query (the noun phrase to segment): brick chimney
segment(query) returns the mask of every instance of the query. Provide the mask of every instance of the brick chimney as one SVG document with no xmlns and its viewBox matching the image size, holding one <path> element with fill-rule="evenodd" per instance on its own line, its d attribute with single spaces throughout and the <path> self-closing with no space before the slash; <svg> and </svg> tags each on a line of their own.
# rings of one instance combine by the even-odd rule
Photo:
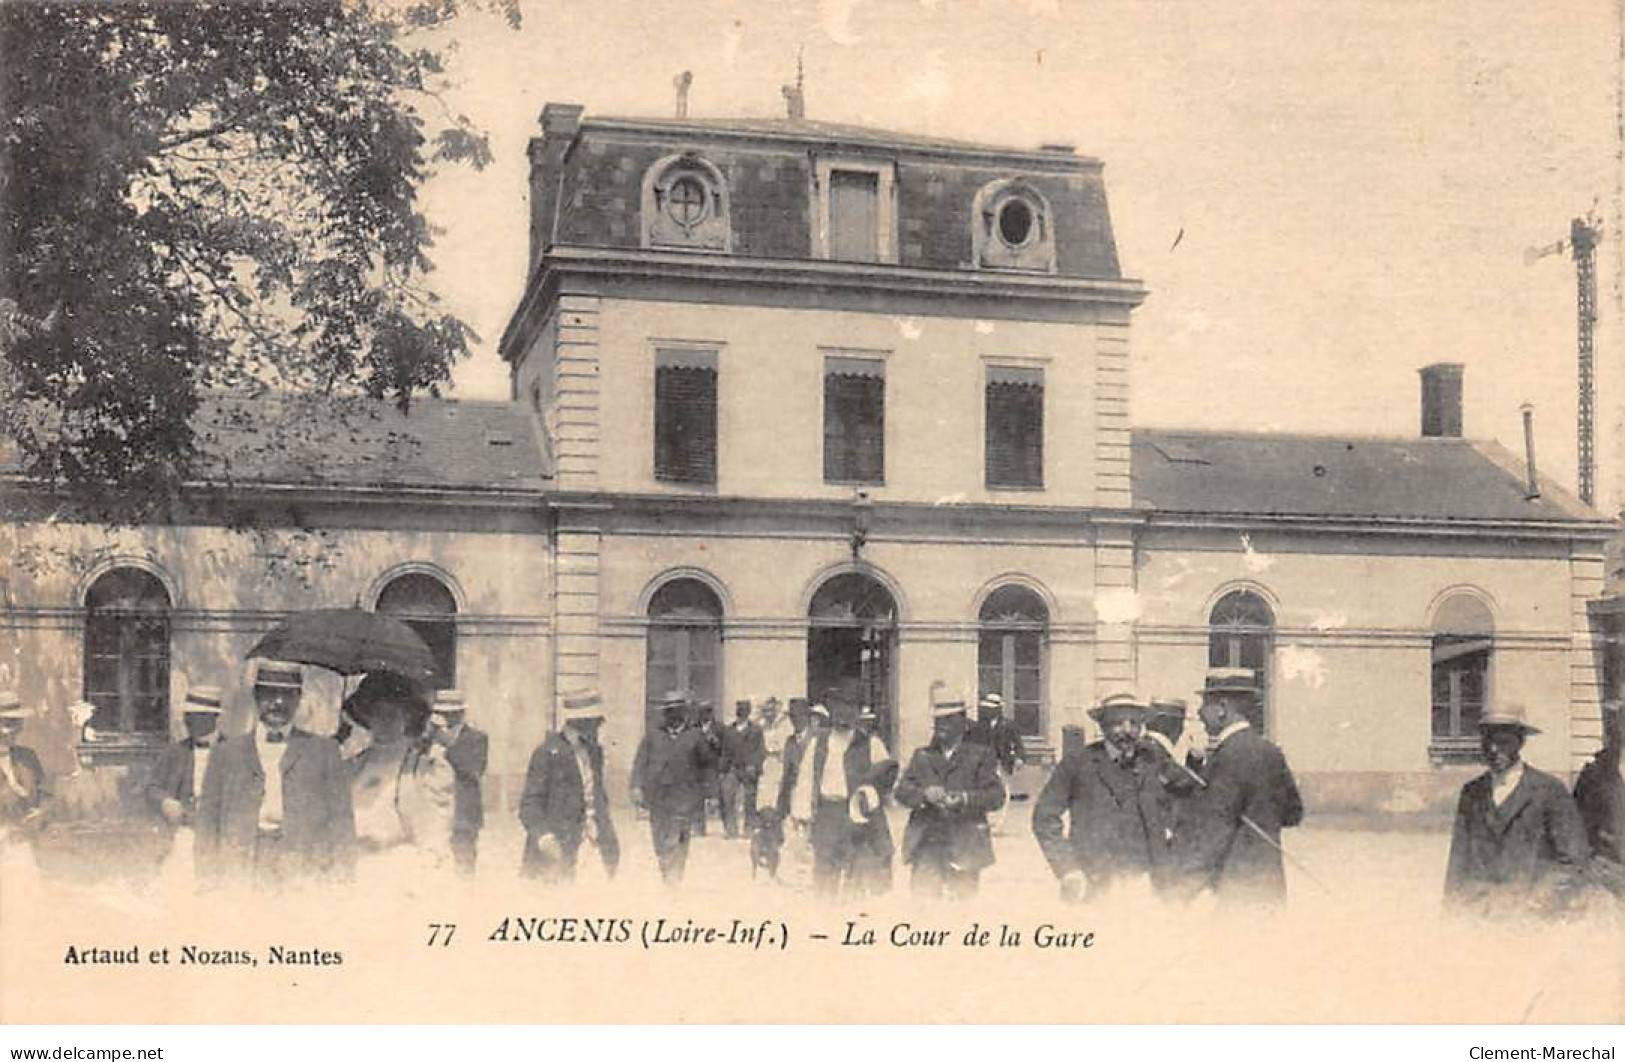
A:
<svg viewBox="0 0 1625 1062">
<path fill-rule="evenodd" d="M 1426 437 L 1461 437 L 1463 433 L 1463 365 L 1459 363 L 1436 363 L 1419 369 L 1421 380 L 1421 436 Z"/>
<path fill-rule="evenodd" d="M 539 120 L 543 135 L 529 141 L 531 222 L 530 227 L 530 256 L 529 273 L 534 273 L 542 255 L 552 242 L 558 205 L 557 199 L 564 156 L 577 133 L 584 108 L 580 105 L 550 102 L 545 105 Z"/>
</svg>

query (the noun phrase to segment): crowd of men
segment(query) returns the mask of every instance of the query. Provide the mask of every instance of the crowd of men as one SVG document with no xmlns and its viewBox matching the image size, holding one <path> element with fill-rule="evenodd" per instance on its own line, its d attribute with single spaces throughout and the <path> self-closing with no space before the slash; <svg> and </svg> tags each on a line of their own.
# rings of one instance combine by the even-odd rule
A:
<svg viewBox="0 0 1625 1062">
<path fill-rule="evenodd" d="M 728 838 L 747 839 L 752 876 L 780 879 L 786 851 L 806 859 L 812 890 L 824 897 L 862 897 L 888 892 L 898 851 L 916 896 L 969 899 L 997 857 L 990 817 L 1003 810 L 1025 750 L 996 693 L 975 705 L 932 686 L 932 739 L 902 762 L 886 747 L 873 712 L 849 689 L 829 689 L 819 699 L 739 701 L 726 725 L 702 702 L 678 690 L 664 697 L 636 752 L 630 791 L 665 883 L 683 882 L 692 836 L 705 833 L 713 806 Z M 489 739 L 466 721 L 466 705 L 456 689 L 425 696 L 410 682 L 384 672 L 366 676 L 344 702 L 336 734 L 318 735 L 295 726 L 303 690 L 299 666 L 264 660 L 254 676 L 255 726 L 240 737 L 221 735 L 222 693 L 206 685 L 189 688 L 183 706 L 184 737 L 164 749 L 143 789 L 155 820 L 189 850 L 200 887 L 235 879 L 271 885 L 354 878 L 359 862 L 384 861 L 397 873 L 440 868 L 472 875 L 477 864 Z M 1288 888 L 1281 833 L 1303 821 L 1304 804 L 1282 751 L 1248 723 L 1259 695 L 1250 670 L 1220 668 L 1207 674 L 1196 714 L 1205 735 L 1187 727 L 1186 702 L 1115 692 L 1087 711 L 1101 732 L 1094 743 L 1068 743 L 1032 806 L 1031 833 L 1067 899 L 1088 902 L 1114 896 L 1186 900 L 1209 892 L 1220 905 L 1280 906 Z M 1622 893 L 1621 830 L 1625 820 L 1624 724 L 1613 710 L 1605 746 L 1581 773 L 1572 796 L 1560 780 L 1521 761 L 1524 740 L 1536 731 L 1521 708 L 1509 706 L 1479 719 L 1486 771 L 1463 787 L 1454 824 L 1444 890 L 1452 906 L 1488 913 L 1569 911 L 1589 896 Z M 606 714 L 599 694 L 583 689 L 563 696 L 559 724 L 531 754 L 517 813 L 525 834 L 521 874 L 546 884 L 573 881 L 583 843 L 595 848 L 607 876 L 614 877 L 622 854 L 599 741 Z M 38 829 L 48 787 L 37 756 L 16 739 L 26 714 L 14 693 L 0 693 L 0 825 L 9 839 Z M 893 801 L 908 812 L 899 850 L 886 811 Z"/>
</svg>

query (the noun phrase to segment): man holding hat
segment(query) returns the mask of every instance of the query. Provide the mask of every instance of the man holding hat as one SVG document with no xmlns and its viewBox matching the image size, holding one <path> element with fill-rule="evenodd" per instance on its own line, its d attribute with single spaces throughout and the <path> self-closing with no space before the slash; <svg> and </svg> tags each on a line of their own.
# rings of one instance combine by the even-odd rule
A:
<svg viewBox="0 0 1625 1062">
<path fill-rule="evenodd" d="M 1484 713 L 1479 720 L 1481 748 L 1488 770 L 1463 786 L 1454 825 L 1445 883 L 1446 902 L 1481 914 L 1558 913 L 1581 885 L 1590 850 L 1579 813 L 1563 782 L 1522 762 L 1521 750 L 1528 736 L 1541 732 L 1528 723 L 1522 705 L 1510 705 Z"/>
<path fill-rule="evenodd" d="M 584 840 L 597 848 L 607 875 L 612 878 L 617 870 L 620 851 L 604 784 L 603 751 L 598 735 L 604 719 L 601 697 L 595 690 L 578 690 L 562 695 L 561 728 L 548 734 L 530 758 L 518 813 L 526 834 L 521 874 L 551 883 L 565 883 L 574 880 L 580 846 Z"/>
<path fill-rule="evenodd" d="M 297 664 L 261 660 L 253 687 L 258 722 L 250 734 L 221 740 L 209 755 L 195 817 L 197 861 L 200 879 L 213 880 L 223 876 L 252 876 L 263 885 L 308 878 L 347 879 L 352 875 L 355 855 L 355 826 L 350 783 L 335 739 L 314 734 L 293 725 L 302 694 L 302 674 Z"/>
<path fill-rule="evenodd" d="M 1277 906 L 1285 901 L 1286 885 L 1280 837 L 1282 829 L 1300 824 L 1304 810 L 1296 784 L 1282 751 L 1252 728 L 1248 720 L 1256 705 L 1258 691 L 1252 670 L 1244 668 L 1213 668 L 1205 677 L 1199 716 L 1213 744 L 1205 764 L 1204 787 L 1194 793 L 1189 808 L 1191 819 L 1188 841 L 1180 840 L 1182 888 L 1190 892 L 1211 888 L 1222 902 Z"/>
<path fill-rule="evenodd" d="M 482 779 L 488 765 L 489 741 L 487 734 L 466 722 L 466 704 L 462 693 L 454 688 L 436 691 L 431 710 L 428 738 L 431 745 L 441 750 L 455 777 L 452 828 L 450 846 L 455 865 L 462 874 L 471 875 L 476 868 L 478 835 L 483 827 Z"/>
<path fill-rule="evenodd" d="M 898 804 L 911 809 L 903 840 L 903 860 L 912 867 L 911 885 L 915 896 L 967 899 L 976 895 L 981 871 L 995 862 L 987 816 L 1004 805 L 1005 796 L 993 748 L 967 740 L 967 705 L 962 698 L 935 700 L 932 706 L 933 734 L 930 744 L 915 751 L 896 789 Z"/>
<path fill-rule="evenodd" d="M 690 725 L 689 699 L 680 691 L 670 692 L 661 701 L 662 727 L 644 734 L 636 754 L 632 774 L 632 797 L 635 806 L 648 809 L 652 841 L 662 878 L 668 885 L 682 883 L 691 835 L 703 810 L 716 759 L 716 749 L 703 729 Z"/>
<path fill-rule="evenodd" d="M 815 726 L 795 779 L 790 812 L 793 818 L 808 825 L 814 860 L 813 873 L 815 891 L 829 898 L 838 894 L 844 885 L 858 892 L 875 892 L 889 885 L 892 839 L 883 808 L 896 779 L 897 764 L 878 737 L 861 734 L 856 727 L 860 707 L 855 689 L 831 688 L 825 695 L 831 724 L 826 729 Z"/>
<path fill-rule="evenodd" d="M 1094 899 L 1116 891 L 1149 894 L 1152 885 L 1163 886 L 1171 872 L 1167 804 L 1158 750 L 1143 738 L 1150 707 L 1138 693 L 1127 691 L 1110 694 L 1087 713 L 1101 727 L 1102 738 L 1064 756 L 1045 784 L 1033 812 L 1033 832 L 1067 899 Z"/>
<path fill-rule="evenodd" d="M 15 690 L 0 691 L 0 839 L 14 829 L 29 829 L 42 822 L 46 792 L 44 771 L 34 750 L 18 743 L 18 739 L 29 715 Z"/>
<path fill-rule="evenodd" d="M 192 826 L 209 758 L 219 735 L 218 726 L 222 710 L 222 692 L 217 686 L 190 686 L 182 706 L 183 720 L 186 736 L 167 745 L 154 762 L 144 793 L 149 805 L 168 827 Z"/>
</svg>

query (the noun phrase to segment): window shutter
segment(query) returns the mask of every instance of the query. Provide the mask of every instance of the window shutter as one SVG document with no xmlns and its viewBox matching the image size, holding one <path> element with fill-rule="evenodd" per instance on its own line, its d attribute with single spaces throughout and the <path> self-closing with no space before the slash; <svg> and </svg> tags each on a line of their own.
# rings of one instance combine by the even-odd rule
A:
<svg viewBox="0 0 1625 1062">
<path fill-rule="evenodd" d="M 986 484 L 991 487 L 1024 487 L 1041 488 L 1043 484 L 1043 388 L 1042 370 L 994 367 L 989 370 L 986 391 L 986 429 L 985 462 Z"/>
<path fill-rule="evenodd" d="M 676 482 L 715 483 L 717 444 L 716 422 L 717 374 L 714 367 L 689 364 L 660 364 L 656 371 L 655 418 L 655 478 Z"/>
<path fill-rule="evenodd" d="M 878 483 L 884 480 L 884 363 L 876 359 L 833 357 L 826 359 L 824 426 L 824 476 L 826 481 Z"/>
</svg>

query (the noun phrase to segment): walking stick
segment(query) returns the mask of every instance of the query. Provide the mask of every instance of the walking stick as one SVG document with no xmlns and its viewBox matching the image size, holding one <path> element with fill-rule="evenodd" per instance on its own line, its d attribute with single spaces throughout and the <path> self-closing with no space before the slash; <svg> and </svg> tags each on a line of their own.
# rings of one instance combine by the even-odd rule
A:
<svg viewBox="0 0 1625 1062">
<path fill-rule="evenodd" d="M 1334 895 L 1333 890 L 1322 881 L 1305 865 L 1289 853 L 1253 820 L 1245 814 L 1239 814 L 1239 820 L 1273 848 L 1309 880 L 1328 895 Z M 1200 786 L 1205 789 L 1209 787 L 1207 781 L 1184 763 L 1170 755 L 1169 759 Z"/>
</svg>

